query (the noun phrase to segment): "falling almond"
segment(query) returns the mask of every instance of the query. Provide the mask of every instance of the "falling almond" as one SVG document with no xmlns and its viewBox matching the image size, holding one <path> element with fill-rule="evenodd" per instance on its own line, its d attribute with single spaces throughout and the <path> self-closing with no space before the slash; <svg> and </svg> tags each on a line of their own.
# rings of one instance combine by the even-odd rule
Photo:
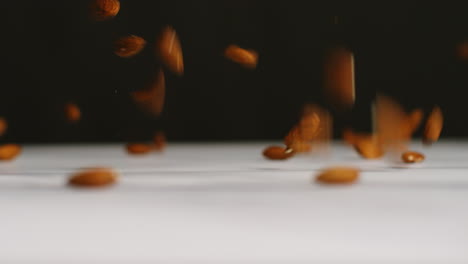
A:
<svg viewBox="0 0 468 264">
<path fill-rule="evenodd" d="M 296 126 L 291 129 L 291 130 L 285 138 L 285 144 L 288 145 L 295 141 L 311 141 L 315 137 L 316 137 L 320 129 L 321 123 L 321 117 L 323 117 L 323 110 L 319 107 L 311 104 L 307 104 L 303 107 L 303 111 L 300 120 Z"/>
<path fill-rule="evenodd" d="M 456 53 L 457 57 L 461 60 L 468 60 L 468 41 L 465 41 L 458 43 L 456 47 Z"/>
<path fill-rule="evenodd" d="M 258 54 L 256 51 L 249 49 L 250 50 L 244 49 L 236 45 L 230 45 L 225 49 L 224 56 L 232 61 L 237 63 L 245 67 L 246 68 L 255 69 L 258 61 Z"/>
<path fill-rule="evenodd" d="M 357 141 L 354 145 L 355 150 L 364 158 L 367 159 L 378 159 L 382 157 L 384 153 L 381 145 L 379 139 L 374 136 L 368 136 L 370 137 L 363 138 Z"/>
<path fill-rule="evenodd" d="M 161 59 L 168 69 L 177 74 L 182 75 L 184 71 L 183 55 L 180 42 L 176 32 L 171 26 L 166 26 L 162 31 L 162 32 L 157 43 L 157 54 Z"/>
<path fill-rule="evenodd" d="M 167 143 L 166 137 L 164 133 L 165 132 L 158 131 L 160 132 L 156 132 L 153 139 L 154 147 L 153 145 L 154 150 L 159 151 L 163 151 L 165 148 Z"/>
<path fill-rule="evenodd" d="M 5 118 L 1 117 L 0 118 L 0 136 L 4 135 L 6 132 L 8 128 L 8 124 Z"/>
<path fill-rule="evenodd" d="M 355 101 L 355 88 L 354 65 L 354 60 L 353 53 L 342 47 L 338 47 L 331 50 L 326 58 L 324 66 L 324 93 L 331 105 L 338 109 L 343 110 L 351 108 Z"/>
<path fill-rule="evenodd" d="M 443 126 L 443 115 L 441 110 L 440 107 L 436 106 L 432 111 L 429 116 L 426 122 L 423 134 L 423 140 L 424 144 L 429 145 L 438 140 L 440 136 Z"/>
<path fill-rule="evenodd" d="M 423 113 L 422 109 L 414 109 L 408 116 L 408 121 L 407 121 L 410 125 L 410 133 L 412 134 L 420 127 L 422 120 L 424 116 L 424 111 Z"/>
<path fill-rule="evenodd" d="M 73 103 L 69 103 L 65 105 L 65 114 L 67 121 L 71 123 L 75 123 L 79 121 L 81 117 L 81 112 L 77 105 Z"/>
<path fill-rule="evenodd" d="M 287 147 L 294 149 L 294 151 L 298 153 L 303 152 L 309 152 L 312 148 L 312 141 L 322 143 L 327 143 L 331 136 L 331 117 L 327 111 L 317 105 L 310 104 L 306 104 L 303 109 L 300 121 L 288 133 L 284 139 L 284 142 Z"/>
<path fill-rule="evenodd" d="M 144 48 L 146 44 L 146 42 L 143 38 L 133 35 L 128 36 L 122 37 L 115 41 L 114 46 L 114 53 L 118 56 L 124 58 L 129 58 L 134 56 L 141 52 Z"/>
<path fill-rule="evenodd" d="M 347 143 L 351 144 L 360 156 L 366 159 L 377 159 L 382 157 L 384 153 L 382 145 L 380 140 L 377 134 L 373 134 L 357 133 L 351 130 L 347 129 L 343 132 L 343 137 Z"/>
<path fill-rule="evenodd" d="M 159 69 L 159 71 L 152 83 L 149 89 L 133 92 L 132 96 L 135 102 L 145 111 L 154 115 L 159 116 L 163 110 L 165 98 L 165 79 L 163 71 Z"/>
<path fill-rule="evenodd" d="M 120 9 L 120 2 L 117 0 L 91 0 L 90 7 L 90 14 L 91 18 L 97 21 L 102 21 L 115 17 L 118 13 Z"/>
<path fill-rule="evenodd" d="M 393 99 L 387 96 L 379 95 L 376 101 L 375 114 L 374 112 L 376 127 L 376 131 L 382 144 L 385 149 L 402 151 L 406 150 L 406 144 L 410 141 L 414 126 L 412 119 L 408 117 L 402 106 Z"/>
</svg>

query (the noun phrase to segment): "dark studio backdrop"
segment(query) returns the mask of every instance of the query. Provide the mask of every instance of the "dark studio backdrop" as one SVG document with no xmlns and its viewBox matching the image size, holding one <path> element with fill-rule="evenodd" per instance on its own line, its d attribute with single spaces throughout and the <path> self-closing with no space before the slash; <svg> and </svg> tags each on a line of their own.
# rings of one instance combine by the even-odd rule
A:
<svg viewBox="0 0 468 264">
<path fill-rule="evenodd" d="M 42 1 L 27 0 L 23 1 L 1 1 L 0 28 L 2 34 L 0 58 L 0 115 L 9 120 L 9 132 L 0 140 L 23 142 L 129 141 L 150 139 L 155 130 L 164 130 L 170 140 L 239 140 L 280 139 L 296 123 L 302 104 L 310 102 L 326 105 L 321 95 L 323 53 L 332 45 L 344 45 L 354 52 L 356 79 L 356 105 L 352 112 L 336 117 L 335 134 L 345 125 L 365 130 L 370 128 L 370 104 L 377 91 L 391 95 L 409 110 L 416 107 L 429 109 L 435 104 L 440 105 L 445 115 L 444 137 L 464 137 L 468 135 L 467 95 L 468 83 L 468 62 L 457 57 L 456 45 L 468 38 L 468 4 L 453 5 L 443 2 L 398 4 L 393 1 L 306 1 L 212 0 L 194 1 L 190 0 L 148 1 L 122 0 L 119 14 L 113 19 L 103 22 L 93 22 L 88 17 L 87 0 L 58 0 Z M 169 24 L 175 28 L 181 41 L 184 57 L 185 73 L 182 77 L 166 73 L 166 104 L 162 116 L 158 118 L 145 114 L 132 102 L 129 93 L 144 88 L 161 66 L 154 54 L 155 40 L 163 26 Z M 232 43 L 259 51 L 259 66 L 254 70 L 246 69 L 222 57 L 224 48 Z M 124 59 L 113 54 L 113 40 L 127 34 L 142 36 L 147 42 L 146 48 L 134 58 Z M 65 122 L 63 107 L 66 102 L 74 102 L 81 108 L 82 118 L 76 125 Z"/>
</svg>

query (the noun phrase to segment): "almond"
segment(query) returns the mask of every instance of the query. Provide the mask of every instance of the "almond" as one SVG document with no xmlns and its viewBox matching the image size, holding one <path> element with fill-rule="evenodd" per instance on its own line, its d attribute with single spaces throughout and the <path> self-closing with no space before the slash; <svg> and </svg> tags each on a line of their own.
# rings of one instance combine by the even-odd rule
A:
<svg viewBox="0 0 468 264">
<path fill-rule="evenodd" d="M 294 155 L 294 151 L 292 149 L 288 149 L 284 147 L 276 146 L 269 146 L 271 147 L 267 147 L 263 152 L 263 156 L 268 159 L 275 160 L 284 160 L 289 158 L 293 156 Z"/>
<path fill-rule="evenodd" d="M 81 112 L 77 105 L 73 103 L 69 103 L 65 105 L 65 114 L 67 121 L 71 123 L 75 123 L 79 121 L 81 118 Z"/>
<path fill-rule="evenodd" d="M 424 161 L 425 157 L 422 153 L 417 152 L 413 151 L 407 151 L 402 154 L 402 158 L 403 162 L 408 163 L 418 163 Z"/>
<path fill-rule="evenodd" d="M 360 173 L 359 169 L 352 167 L 333 167 L 325 169 L 316 176 L 316 181 L 320 183 L 331 184 L 348 184 L 353 183 L 357 181 Z"/>
<path fill-rule="evenodd" d="M 224 54 L 224 56 L 230 60 L 243 66 L 243 67 L 252 69 L 256 68 L 256 67 L 258 60 L 258 55 L 257 51 L 244 49 L 236 45 L 230 45 L 225 49 Z"/>
<path fill-rule="evenodd" d="M 158 151 L 162 151 L 165 149 L 166 145 L 166 138 L 164 132 L 156 132 L 153 139 L 154 147 L 153 145 L 154 150 Z"/>
<path fill-rule="evenodd" d="M 149 88 L 142 90 L 133 92 L 132 95 L 133 100 L 145 111 L 156 116 L 159 116 L 163 110 L 165 101 L 165 77 L 163 71 L 160 69 L 156 76 L 154 78 Z"/>
<path fill-rule="evenodd" d="M 170 26 L 166 26 L 162 31 L 162 32 L 157 43 L 157 48 L 156 52 L 159 56 L 168 69 L 177 74 L 182 75 L 184 71 L 184 67 L 183 56 L 181 45 L 179 39 L 175 30 Z"/>
<path fill-rule="evenodd" d="M 80 187 L 102 187 L 114 184 L 117 180 L 117 173 L 111 169 L 105 168 L 90 168 L 88 169 L 84 169 L 74 174 L 69 178 L 68 183 L 73 186 Z"/>
<path fill-rule="evenodd" d="M 336 47 L 330 51 L 326 59 L 324 67 L 324 81 L 325 95 L 331 105 L 340 110 L 351 108 L 355 100 L 355 91 L 354 68 L 354 60 L 353 53 L 342 47 Z"/>
<path fill-rule="evenodd" d="M 377 159 L 381 158 L 384 154 L 384 152 L 382 148 L 382 146 L 378 140 L 378 139 L 371 137 L 367 138 L 363 138 L 357 141 L 354 145 L 355 150 L 364 158 L 367 159 Z"/>
<path fill-rule="evenodd" d="M 18 156 L 21 152 L 21 146 L 20 146 L 16 144 L 3 144 L 5 145 L 0 145 L 0 160 L 12 160 Z"/>
<path fill-rule="evenodd" d="M 141 52 L 144 48 L 146 44 L 146 41 L 142 38 L 138 36 L 132 35 L 128 36 L 122 37 L 116 40 L 114 44 L 114 53 L 118 56 L 124 58 L 129 58 L 134 56 Z"/>
<path fill-rule="evenodd" d="M 328 143 L 331 136 L 331 127 L 332 119 L 328 112 L 317 105 L 310 104 L 306 104 L 303 109 L 301 118 L 297 125 L 292 128 L 284 138 L 284 142 L 287 147 L 294 149 L 295 152 L 309 152 L 312 148 L 312 142 L 317 143 Z"/>
<path fill-rule="evenodd" d="M 128 153 L 133 154 L 145 154 L 149 153 L 152 149 L 152 147 L 150 144 L 138 143 L 130 143 L 126 145 L 126 149 Z"/>
<path fill-rule="evenodd" d="M 115 17 L 118 13 L 120 9 L 120 2 L 117 0 L 91 0 L 90 9 L 90 14 L 91 18 L 97 21 L 102 21 Z"/>
<path fill-rule="evenodd" d="M 8 124 L 5 118 L 1 117 L 0 118 L 0 136 L 4 135 L 6 132 L 8 128 Z"/>
<path fill-rule="evenodd" d="M 425 126 L 423 134 L 423 143 L 427 145 L 429 145 L 438 140 L 440 136 L 443 126 L 443 115 L 441 110 L 440 107 L 436 106 L 437 107 L 434 107 L 427 120 Z"/>
<path fill-rule="evenodd" d="M 467 42 L 466 40 L 462 42 L 457 44 L 456 49 L 456 56 L 461 60 L 468 60 L 468 40 Z"/>
<path fill-rule="evenodd" d="M 356 133 L 349 129 L 345 129 L 343 133 L 343 137 L 346 142 L 353 146 L 358 153 L 365 159 L 376 159 L 381 158 L 384 154 L 383 148 L 378 136 L 375 134 L 370 134 Z"/>
</svg>

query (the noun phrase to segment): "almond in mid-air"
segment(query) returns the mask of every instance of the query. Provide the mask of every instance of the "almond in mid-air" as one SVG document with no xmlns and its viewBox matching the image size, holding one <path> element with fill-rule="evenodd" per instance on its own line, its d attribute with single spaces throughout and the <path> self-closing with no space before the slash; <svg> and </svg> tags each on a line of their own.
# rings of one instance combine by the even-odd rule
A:
<svg viewBox="0 0 468 264">
<path fill-rule="evenodd" d="M 81 112 L 79 108 L 76 104 L 72 103 L 69 103 L 65 105 L 65 116 L 68 122 L 73 123 L 74 123 L 78 122 L 81 118 Z"/>
<path fill-rule="evenodd" d="M 108 186 L 114 184 L 117 180 L 117 173 L 111 169 L 107 168 L 91 168 L 87 169 L 84 169 L 74 174 L 69 178 L 68 183 L 69 185 L 79 187 L 101 187 Z"/>
<path fill-rule="evenodd" d="M 1 117 L 0 118 L 0 136 L 3 136 L 6 132 L 8 128 L 8 123 L 5 118 Z"/>
<path fill-rule="evenodd" d="M 343 137 L 346 142 L 353 146 L 360 156 L 366 159 L 376 159 L 381 158 L 384 154 L 383 148 L 378 136 L 379 135 L 373 134 L 357 133 L 349 129 L 345 129 L 343 133 Z"/>
<path fill-rule="evenodd" d="M 326 110 L 317 105 L 311 104 L 306 104 L 303 108 L 302 114 L 298 124 L 293 127 L 284 138 L 284 142 L 287 147 L 292 149 L 297 153 L 310 151 L 321 144 L 327 143 L 331 135 L 331 117 Z M 314 143 L 320 143 L 318 144 L 312 144 Z"/>
<path fill-rule="evenodd" d="M 114 53 L 118 56 L 124 58 L 129 58 L 134 56 L 141 52 L 144 48 L 146 44 L 146 41 L 142 38 L 138 36 L 132 35 L 128 35 L 130 36 L 125 36 L 118 39 L 114 42 Z"/>
<path fill-rule="evenodd" d="M 434 107 L 427 120 L 425 126 L 423 134 L 423 143 L 427 145 L 429 145 L 438 140 L 440 136 L 443 126 L 443 115 L 441 110 L 440 107 L 436 106 L 437 107 Z"/>
<path fill-rule="evenodd" d="M 252 69 L 256 68 L 258 60 L 258 54 L 256 51 L 249 49 L 244 49 L 236 45 L 231 44 L 227 47 L 224 52 L 224 56 L 230 60 L 239 64 L 246 68 Z"/>
<path fill-rule="evenodd" d="M 169 70 L 177 74 L 182 75 L 184 72 L 184 68 L 183 55 L 181 45 L 177 34 L 175 30 L 170 26 L 166 26 L 162 31 L 160 36 L 157 42 L 156 52 Z"/>
<path fill-rule="evenodd" d="M 348 109 L 352 107 L 355 101 L 355 91 L 354 68 L 354 60 L 353 53 L 342 47 L 337 47 L 330 50 L 325 60 L 324 69 L 324 93 L 331 105 L 340 110 Z"/>
<path fill-rule="evenodd" d="M 156 151 L 162 151 L 165 149 L 167 142 L 166 137 L 164 132 L 160 131 L 158 132 L 156 132 L 153 138 L 153 144 L 154 142 L 153 149 Z"/>
<path fill-rule="evenodd" d="M 132 97 L 136 104 L 140 107 L 145 111 L 155 116 L 159 116 L 163 110 L 164 106 L 165 98 L 165 78 L 164 73 L 161 68 L 155 76 L 148 88 L 143 90 L 136 91 L 132 93 Z"/>
</svg>

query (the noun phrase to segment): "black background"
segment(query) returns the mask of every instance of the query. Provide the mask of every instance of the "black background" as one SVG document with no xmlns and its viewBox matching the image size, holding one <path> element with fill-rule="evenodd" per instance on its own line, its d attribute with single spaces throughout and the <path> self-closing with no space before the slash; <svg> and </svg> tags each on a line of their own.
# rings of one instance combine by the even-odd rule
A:
<svg viewBox="0 0 468 264">
<path fill-rule="evenodd" d="M 249 140 L 281 138 L 297 120 L 301 106 L 308 101 L 326 105 L 321 95 L 323 54 L 332 45 L 343 45 L 354 51 L 355 59 L 357 99 L 355 109 L 345 115 L 336 115 L 336 135 L 344 125 L 364 130 L 369 128 L 370 104 L 377 91 L 391 95 L 409 110 L 416 107 L 430 108 L 435 104 L 440 105 L 445 115 L 444 137 L 464 137 L 468 135 L 468 118 L 465 113 L 468 82 L 468 62 L 456 57 L 455 46 L 468 38 L 468 4 L 453 5 L 447 2 L 398 4 L 393 1 L 236 1 L 216 0 L 194 1 L 189 0 L 151 1 L 122 0 L 120 13 L 112 21 L 94 22 L 88 18 L 88 2 L 83 0 L 27 1 L 3 1 L 0 16 L 0 29 L 2 33 L 0 60 L 2 67 L 0 74 L 0 114 L 9 120 L 10 130 L 1 141 L 34 142 L 52 142 L 146 140 L 157 130 L 163 129 L 171 140 Z M 166 72 L 167 93 L 165 110 L 159 119 L 142 113 L 130 99 L 129 92 L 145 88 L 160 66 L 154 54 L 155 40 L 163 25 L 172 25 L 178 32 L 184 54 L 185 74 L 181 77 Z M 248 70 L 223 58 L 223 48 L 232 43 L 257 50 L 260 55 L 257 70 Z M 113 40 L 128 34 L 140 35 L 148 42 L 144 51 L 129 60 L 113 55 Z M 82 121 L 77 124 L 69 124 L 64 120 L 63 107 L 66 102 L 76 102 L 82 110 Z"/>
</svg>

